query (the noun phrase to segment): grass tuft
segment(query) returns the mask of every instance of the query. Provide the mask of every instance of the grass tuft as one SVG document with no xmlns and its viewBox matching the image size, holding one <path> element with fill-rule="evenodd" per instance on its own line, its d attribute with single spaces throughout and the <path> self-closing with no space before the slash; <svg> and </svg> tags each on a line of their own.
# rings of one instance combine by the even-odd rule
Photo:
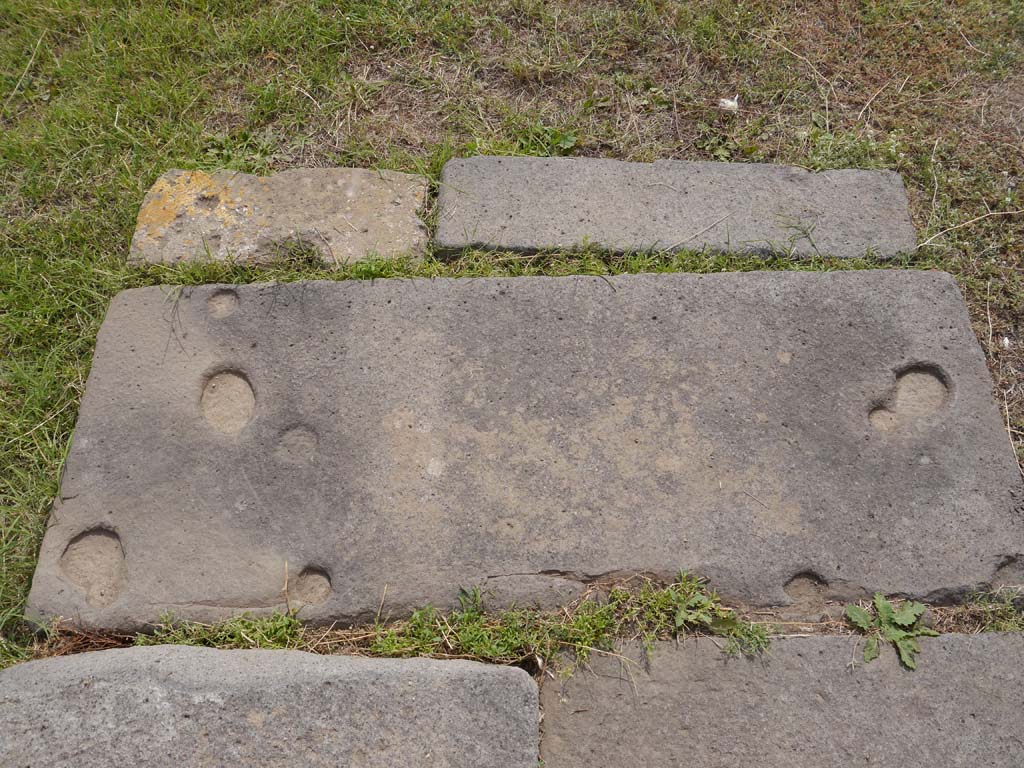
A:
<svg viewBox="0 0 1024 768">
<path fill-rule="evenodd" d="M 168 644 L 196 646 L 227 649 L 300 649 L 303 645 L 303 624 L 292 614 L 276 613 L 269 616 L 257 618 L 245 615 L 210 625 L 194 622 L 176 622 L 172 615 L 164 615 L 152 635 L 140 634 L 134 637 L 134 646 L 146 646 Z"/>
<path fill-rule="evenodd" d="M 231 649 L 285 649 L 324 653 L 347 653 L 378 657 L 413 657 L 460 658 L 507 665 L 519 665 L 535 673 L 552 666 L 568 669 L 585 662 L 595 653 L 612 653 L 618 643 L 639 640 L 648 648 L 657 640 L 704 635 L 723 639 L 722 650 L 729 655 L 760 655 L 770 650 L 769 625 L 750 623 L 728 607 L 699 579 L 682 572 L 674 583 L 662 585 L 641 577 L 603 589 L 596 588 L 560 612 L 517 608 L 488 612 L 479 589 L 460 592 L 460 608 L 445 613 L 429 606 L 414 611 L 408 619 L 346 629 L 307 627 L 291 613 L 276 613 L 266 616 L 245 615 L 215 624 L 179 621 L 169 614 L 148 634 L 125 636 L 57 629 L 29 650 L 17 646 L 0 666 L 31 658 L 126 645 L 176 644 Z"/>
<path fill-rule="evenodd" d="M 937 628 L 944 632 L 955 631 L 970 633 L 991 632 L 1024 632 L 1024 586 L 1010 586 L 976 594 L 964 604 L 944 609 L 939 615 L 935 623 Z"/>
</svg>

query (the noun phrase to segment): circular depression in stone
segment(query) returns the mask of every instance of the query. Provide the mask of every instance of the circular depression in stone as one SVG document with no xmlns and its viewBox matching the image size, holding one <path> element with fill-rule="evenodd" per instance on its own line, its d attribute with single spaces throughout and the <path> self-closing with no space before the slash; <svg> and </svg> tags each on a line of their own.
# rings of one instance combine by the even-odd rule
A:
<svg viewBox="0 0 1024 768">
<path fill-rule="evenodd" d="M 229 289 L 221 289 L 216 291 L 208 298 L 207 303 L 208 311 L 211 317 L 218 319 L 224 318 L 232 314 L 237 310 L 239 303 L 239 299 L 236 291 Z"/>
<path fill-rule="evenodd" d="M 299 575 L 291 591 L 291 595 L 296 601 L 308 604 L 320 604 L 327 600 L 331 593 L 331 582 L 327 573 L 322 569 L 315 567 L 307 567 Z"/>
<path fill-rule="evenodd" d="M 255 406 L 255 396 L 251 385 L 244 375 L 236 371 L 225 370 L 217 373 L 208 379 L 203 389 L 200 404 L 201 413 L 206 422 L 218 431 L 227 434 L 233 434 L 241 431 L 252 418 Z"/>
<path fill-rule="evenodd" d="M 79 534 L 70 541 L 60 558 L 59 565 L 66 578 L 84 593 L 87 604 L 93 607 L 104 607 L 113 603 L 122 590 L 126 575 L 125 557 L 120 538 L 116 532 L 102 527 L 95 527 Z"/>
<path fill-rule="evenodd" d="M 903 369 L 897 374 L 895 386 L 886 404 L 880 405 L 871 410 L 869 414 L 869 421 L 876 430 L 884 432 L 892 431 L 917 423 L 925 423 L 945 407 L 949 398 L 950 388 L 946 375 L 938 366 L 927 364 L 917 364 Z"/>
<path fill-rule="evenodd" d="M 894 410 L 905 418 L 922 418 L 938 411 L 945 405 L 950 390 L 944 374 L 937 366 L 917 365 L 900 372 L 897 379 Z"/>
</svg>

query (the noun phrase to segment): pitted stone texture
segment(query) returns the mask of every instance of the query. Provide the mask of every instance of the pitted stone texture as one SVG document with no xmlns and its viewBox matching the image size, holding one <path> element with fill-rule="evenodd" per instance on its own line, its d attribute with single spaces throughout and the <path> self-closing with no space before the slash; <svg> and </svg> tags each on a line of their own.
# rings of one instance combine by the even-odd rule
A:
<svg viewBox="0 0 1024 768">
<path fill-rule="evenodd" d="M 222 651 L 174 645 L 95 652 L 22 664 L 0 673 L 0 766 L 49 766 L 219 766 L 223 765 L 310 766 L 533 768 L 537 765 L 538 719 L 536 683 L 522 670 L 461 661 L 388 660 L 316 655 L 292 651 Z"/>
<path fill-rule="evenodd" d="M 863 257 L 869 252 L 885 257 L 913 250 L 917 241 L 901 176 L 891 171 L 838 170 L 815 173 L 795 167 L 764 164 L 664 161 L 648 164 L 586 158 L 476 157 L 449 161 L 444 168 L 438 203 L 440 214 L 436 240 L 438 247 L 450 251 L 471 247 L 529 252 L 589 244 L 616 251 L 699 250 Z"/>
<path fill-rule="evenodd" d="M 991 389 L 991 381 L 954 280 L 938 272 L 854 272 L 332 282 L 131 290 L 116 297 L 102 328 L 57 504 L 44 540 L 30 598 L 34 616 L 62 617 L 86 626 L 137 630 L 166 612 L 201 621 L 292 606 L 313 622 L 373 620 L 384 597 L 384 615 L 398 616 L 424 604 L 451 607 L 460 587 L 480 586 L 495 604 L 563 605 L 596 576 L 636 570 L 672 578 L 680 568 L 708 577 L 724 596 L 760 605 L 806 601 L 793 577 L 826 583 L 811 596 L 824 601 L 879 592 L 942 600 L 993 579 L 1024 551 L 1020 477 Z M 87 550 L 68 547 L 86 531 L 100 531 Z"/>
<path fill-rule="evenodd" d="M 427 188 L 426 178 L 392 171 L 345 168 L 304 168 L 284 171 L 264 178 L 227 170 L 212 172 L 171 170 L 159 177 L 143 200 L 131 246 L 131 260 L 164 263 L 211 260 L 265 263 L 284 254 L 289 246 L 300 245 L 314 248 L 328 265 L 340 266 L 373 255 L 384 257 L 422 254 L 426 243 L 426 229 L 417 212 L 423 204 Z"/>
<path fill-rule="evenodd" d="M 1019 768 L 1024 762 L 1020 693 L 1024 680 L 1024 634 L 951 635 L 924 639 L 917 671 L 903 670 L 889 647 L 876 662 L 849 668 L 860 652 L 855 636 L 778 639 L 765 659 L 728 658 L 709 640 L 657 643 L 648 661 L 633 647 L 621 651 L 632 663 L 596 654 L 589 666 L 566 680 L 546 680 L 542 688 L 543 728 L 541 752 L 545 768 L 699 765 L 703 768 L 734 768 L 740 764 L 770 768 L 814 768 L 914 764 L 942 768 Z"/>
</svg>

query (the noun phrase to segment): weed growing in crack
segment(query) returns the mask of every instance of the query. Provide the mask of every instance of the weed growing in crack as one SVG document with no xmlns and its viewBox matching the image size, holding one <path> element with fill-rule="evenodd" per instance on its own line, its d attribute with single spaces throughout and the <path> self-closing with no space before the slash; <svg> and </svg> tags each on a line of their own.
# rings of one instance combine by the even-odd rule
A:
<svg viewBox="0 0 1024 768">
<path fill-rule="evenodd" d="M 166 614 L 150 634 L 134 636 L 87 636 L 70 630 L 51 634 L 52 653 L 77 652 L 100 646 L 176 644 L 235 649 L 294 649 L 320 653 L 347 653 L 380 657 L 413 657 L 464 658 L 499 664 L 516 664 L 536 673 L 562 658 L 568 668 L 586 662 L 594 653 L 613 652 L 617 642 L 640 640 L 648 649 L 658 640 L 705 634 L 723 639 L 724 653 L 756 655 L 769 650 L 768 626 L 745 621 L 724 605 L 701 579 L 682 572 L 674 582 L 664 586 L 642 577 L 601 592 L 596 589 L 562 611 L 519 609 L 487 611 L 480 590 L 462 590 L 457 609 L 446 612 L 427 606 L 414 611 L 407 619 L 344 629 L 306 627 L 293 613 L 276 613 L 266 616 L 245 615 L 212 625 L 179 621 Z M 44 643 L 34 655 L 49 655 Z"/>
<path fill-rule="evenodd" d="M 973 595 L 968 602 L 937 612 L 936 626 L 943 632 L 953 631 L 969 633 L 990 632 L 1024 632 L 1024 586 L 1007 586 L 987 592 L 983 592 Z"/>
<path fill-rule="evenodd" d="M 874 614 L 860 605 L 852 604 L 846 606 L 845 614 L 850 623 L 867 636 L 864 648 L 863 657 L 865 662 L 870 662 L 879 656 L 881 642 L 891 642 L 897 651 L 901 663 L 907 668 L 912 670 L 916 668 L 916 656 L 921 650 L 916 638 L 923 636 L 938 636 L 940 633 L 922 624 L 921 619 L 926 607 L 919 602 L 907 601 L 897 608 L 880 593 L 875 593 L 873 601 Z"/>
<path fill-rule="evenodd" d="M 639 636 L 648 648 L 658 639 L 696 633 L 716 635 L 725 638 L 726 644 L 723 650 L 730 655 L 755 655 L 766 651 L 770 645 L 767 626 L 741 620 L 732 610 L 722 605 L 716 593 L 708 590 L 706 584 L 697 577 L 681 572 L 675 582 L 665 587 L 659 587 L 646 580 L 635 594 L 623 589 L 613 589 L 609 597 L 609 603 L 619 617 L 619 631 L 626 627 L 630 628 L 634 636 Z"/>
<path fill-rule="evenodd" d="M 178 622 L 170 615 L 164 615 L 152 635 L 139 634 L 134 637 L 134 645 L 139 646 L 170 644 L 230 649 L 301 649 L 304 645 L 304 632 L 302 623 L 293 615 L 284 613 L 275 613 L 266 617 L 241 616 L 211 625 L 194 622 Z"/>
</svg>

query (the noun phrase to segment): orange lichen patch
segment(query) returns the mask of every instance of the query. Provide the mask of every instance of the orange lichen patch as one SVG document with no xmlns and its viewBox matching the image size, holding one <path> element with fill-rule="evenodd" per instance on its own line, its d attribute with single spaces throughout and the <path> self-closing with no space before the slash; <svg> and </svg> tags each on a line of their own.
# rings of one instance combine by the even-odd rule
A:
<svg viewBox="0 0 1024 768">
<path fill-rule="evenodd" d="M 155 183 L 144 201 L 138 216 L 137 229 L 148 237 L 155 238 L 161 236 L 168 226 L 182 215 L 203 217 L 212 212 L 222 221 L 228 216 L 227 207 L 237 202 L 227 195 L 227 185 L 201 170 L 162 175 Z"/>
</svg>

